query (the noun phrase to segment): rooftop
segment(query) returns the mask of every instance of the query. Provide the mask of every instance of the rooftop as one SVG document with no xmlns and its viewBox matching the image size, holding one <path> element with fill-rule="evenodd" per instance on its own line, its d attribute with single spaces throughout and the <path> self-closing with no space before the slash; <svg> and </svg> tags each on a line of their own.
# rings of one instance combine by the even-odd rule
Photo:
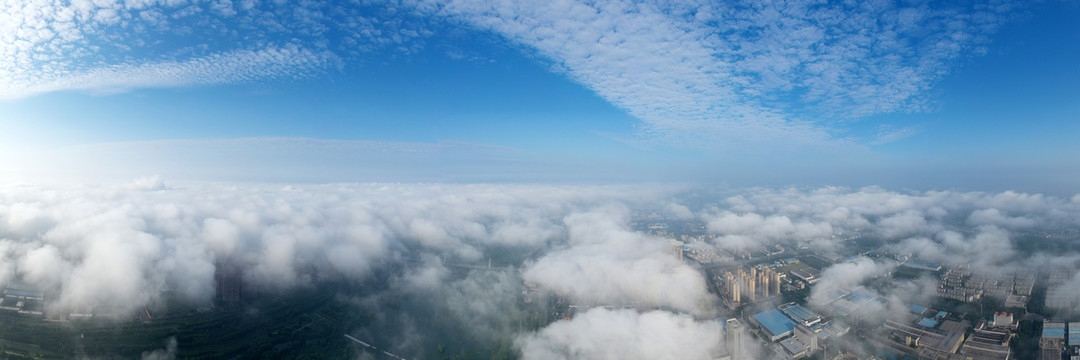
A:
<svg viewBox="0 0 1080 360">
<path fill-rule="evenodd" d="M 803 344 L 793 337 L 781 341 L 780 343 L 783 347 L 789 354 L 794 355 L 802 353 L 806 349 L 806 345 Z"/>
<path fill-rule="evenodd" d="M 1057 338 L 1064 338 L 1065 334 L 1064 323 L 1045 323 L 1043 328 L 1042 337 Z"/>
<path fill-rule="evenodd" d="M 791 271 L 792 275 L 803 279 L 809 281 L 818 277 L 820 273 L 817 269 L 811 268 L 802 268 L 804 269 L 793 270 Z"/>
<path fill-rule="evenodd" d="M 865 300 L 874 300 L 883 304 L 887 301 L 864 291 L 859 291 L 859 292 L 852 294 L 848 299 L 853 302 L 859 302 Z"/>
<path fill-rule="evenodd" d="M 1080 322 L 1070 322 L 1068 325 L 1069 334 L 1068 339 L 1068 345 L 1072 346 L 1073 345 L 1080 345 Z"/>
<path fill-rule="evenodd" d="M 779 336 L 791 332 L 796 326 L 795 322 L 786 316 L 779 310 L 770 310 L 753 315 L 753 318 L 760 324 L 773 336 Z"/>
<path fill-rule="evenodd" d="M 951 321 L 944 321 L 937 329 L 933 329 L 917 326 L 908 322 L 900 322 L 889 318 L 884 325 L 886 329 L 897 330 L 921 337 L 920 346 L 940 351 L 953 352 L 958 348 L 966 332 L 970 326 L 970 323 L 966 321 L 959 322 Z"/>
<path fill-rule="evenodd" d="M 862 256 L 860 255 L 856 255 L 854 256 L 850 256 L 842 259 L 838 262 L 848 262 L 853 261 Z"/>
<path fill-rule="evenodd" d="M 806 323 L 813 323 L 820 320 L 820 316 L 812 311 L 798 304 L 787 304 L 779 306 L 779 309 L 785 314 L 795 321 Z"/>
</svg>

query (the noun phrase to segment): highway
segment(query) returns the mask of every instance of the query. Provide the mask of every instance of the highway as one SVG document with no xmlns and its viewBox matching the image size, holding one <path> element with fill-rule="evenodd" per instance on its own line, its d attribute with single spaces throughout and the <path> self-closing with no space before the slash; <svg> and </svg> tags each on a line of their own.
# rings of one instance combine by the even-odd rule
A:
<svg viewBox="0 0 1080 360">
<path fill-rule="evenodd" d="M 371 349 L 382 353 L 392 358 L 402 360 L 407 360 L 402 357 L 386 351 L 385 350 L 381 350 L 376 347 L 375 346 L 360 340 L 347 334 L 344 334 L 345 337 L 361 345 Z"/>
</svg>

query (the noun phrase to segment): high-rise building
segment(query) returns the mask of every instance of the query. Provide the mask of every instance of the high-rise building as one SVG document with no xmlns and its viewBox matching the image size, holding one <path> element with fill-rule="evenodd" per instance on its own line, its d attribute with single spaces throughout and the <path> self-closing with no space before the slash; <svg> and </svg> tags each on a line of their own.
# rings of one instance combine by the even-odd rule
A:
<svg viewBox="0 0 1080 360">
<path fill-rule="evenodd" d="M 741 344 L 742 332 L 743 331 L 741 322 L 736 318 L 726 319 L 725 334 L 725 345 L 732 360 L 742 360 L 742 348 Z"/>
<path fill-rule="evenodd" d="M 684 253 L 687 248 L 684 242 L 673 239 L 669 239 L 670 249 L 671 253 L 675 256 L 680 260 L 684 260 Z"/>
<path fill-rule="evenodd" d="M 737 306 L 740 302 L 741 298 L 740 289 L 740 285 L 741 279 L 737 278 L 737 276 L 730 272 L 726 272 L 725 276 L 726 294 L 731 302 Z"/>
<path fill-rule="evenodd" d="M 740 268 L 733 272 L 725 272 L 724 277 L 725 285 L 723 290 L 724 294 L 732 304 L 737 305 L 741 303 L 757 301 L 760 298 L 766 298 L 780 294 L 780 274 L 772 269 L 767 267 L 762 268 L 751 268 L 748 270 L 744 268 Z"/>
<path fill-rule="evenodd" d="M 771 270 L 767 268 L 762 271 L 759 275 L 761 286 L 763 297 L 770 297 L 770 276 Z"/>
<path fill-rule="evenodd" d="M 748 290 L 747 275 L 744 269 L 740 268 L 737 273 L 738 281 L 740 292 L 739 302 L 742 303 L 743 299 L 747 298 L 746 291 Z"/>
<path fill-rule="evenodd" d="M 757 268 L 751 268 L 747 281 L 748 285 L 747 284 L 746 294 L 749 302 L 756 301 L 757 277 Z"/>
<path fill-rule="evenodd" d="M 771 271 L 770 285 L 773 289 L 771 292 L 775 295 L 780 295 L 780 273 L 776 271 Z"/>
<path fill-rule="evenodd" d="M 240 301 L 241 297 L 241 278 L 239 274 L 234 272 L 225 272 L 219 270 L 215 275 L 217 292 L 222 302 L 231 303 Z"/>
</svg>

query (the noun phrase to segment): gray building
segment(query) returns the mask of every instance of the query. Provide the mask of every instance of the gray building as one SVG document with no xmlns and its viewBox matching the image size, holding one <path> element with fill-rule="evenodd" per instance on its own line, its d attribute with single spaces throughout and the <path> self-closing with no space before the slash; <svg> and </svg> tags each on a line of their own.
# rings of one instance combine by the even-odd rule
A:
<svg viewBox="0 0 1080 360">
<path fill-rule="evenodd" d="M 743 326 L 739 320 L 735 318 L 732 318 L 725 321 L 725 345 L 732 360 L 742 360 L 742 338 Z"/>
<path fill-rule="evenodd" d="M 1044 322 L 1043 327 L 1043 331 L 1039 342 L 1040 350 L 1040 360 L 1061 360 L 1061 355 L 1065 347 L 1065 323 Z"/>
</svg>

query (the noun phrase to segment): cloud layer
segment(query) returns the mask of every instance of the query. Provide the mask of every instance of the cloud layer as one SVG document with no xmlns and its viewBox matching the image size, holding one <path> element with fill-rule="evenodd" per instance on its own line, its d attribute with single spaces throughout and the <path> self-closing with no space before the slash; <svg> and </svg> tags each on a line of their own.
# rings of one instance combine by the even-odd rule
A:
<svg viewBox="0 0 1080 360">
<path fill-rule="evenodd" d="M 1013 241 L 1023 235 L 1058 231 L 1079 226 L 1075 216 L 1080 210 L 1079 197 L 1065 198 L 1008 191 L 997 193 L 936 191 L 916 192 L 894 192 L 875 187 L 868 187 L 852 191 L 844 188 L 821 188 L 807 191 L 795 189 L 753 189 L 728 196 L 724 202 L 704 211 L 701 218 L 715 235 L 715 242 L 723 247 L 740 248 L 760 248 L 761 244 L 797 240 L 821 249 L 837 249 L 842 241 L 858 236 L 881 241 L 888 249 L 948 265 L 967 263 L 986 266 L 1014 265 L 1026 259 Z"/>
<path fill-rule="evenodd" d="M 92 308 L 99 313 L 126 314 L 169 293 L 202 303 L 214 296 L 214 272 L 222 266 L 241 270 L 245 280 L 268 292 L 307 288 L 321 281 L 361 281 L 379 274 L 380 290 L 348 300 L 364 312 L 379 314 L 369 326 L 352 332 L 363 339 L 394 337 L 394 343 L 381 346 L 406 355 L 433 356 L 427 342 L 433 331 L 458 329 L 474 339 L 505 339 L 527 358 L 623 358 L 668 353 L 703 359 L 720 350 L 717 317 L 726 317 L 707 288 L 704 273 L 672 255 L 667 239 L 633 231 L 630 224 L 635 211 L 659 211 L 680 219 L 700 219 L 712 236 L 708 244 L 727 250 L 752 250 L 772 244 L 802 245 L 823 252 L 840 250 L 853 235 L 879 242 L 885 250 L 947 265 L 971 264 L 973 269 L 1076 269 L 1079 265 L 1080 196 L 1065 198 L 1023 193 L 895 192 L 878 188 L 744 189 L 716 198 L 699 191 L 691 207 L 672 200 L 686 188 L 647 186 L 598 187 L 533 185 L 354 184 L 293 186 L 208 184 L 172 184 L 154 176 L 121 186 L 11 186 L 0 188 L 0 283 L 42 289 L 52 301 L 53 310 Z M 935 278 L 880 283 L 896 266 L 894 262 L 863 258 L 825 268 L 812 296 L 815 302 L 828 301 L 834 290 L 865 291 L 886 300 L 866 303 L 879 315 L 905 311 L 905 304 L 924 302 L 936 286 Z M 581 308 L 570 320 L 539 324 L 535 330 L 506 325 L 526 321 L 521 295 L 527 281 L 536 287 L 538 300 L 552 295 Z M 495 263 L 496 271 L 467 269 L 487 263 L 493 249 L 515 249 L 531 254 L 518 263 Z M 1050 251 L 1021 247 L 1027 236 L 1050 237 Z M 429 331 L 424 326 L 432 313 L 445 323 Z M 403 310 L 382 312 L 391 303 Z M 589 306 L 614 306 L 617 311 Z"/>
<path fill-rule="evenodd" d="M 626 209 L 605 209 L 591 212 L 569 215 L 564 221 L 569 232 L 569 247 L 552 251 L 524 269 L 523 278 L 547 289 L 566 296 L 582 305 L 633 306 L 651 307 L 660 306 L 688 313 L 703 314 L 713 311 L 703 274 L 671 255 L 665 239 L 649 237 L 628 229 L 629 218 Z"/>
<path fill-rule="evenodd" d="M 124 187 L 62 189 L 15 186 L 0 191 L 0 283 L 28 283 L 50 292 L 60 306 L 114 306 L 117 311 L 131 310 L 150 301 L 169 288 L 194 300 L 208 300 L 213 294 L 214 269 L 221 264 L 240 267 L 248 279 L 271 290 L 304 286 L 317 277 L 362 279 L 375 268 L 433 253 L 444 260 L 471 263 L 480 262 L 485 246 L 542 247 L 560 236 L 568 225 L 562 219 L 585 208 L 615 202 L 657 200 L 658 193 L 651 190 L 633 196 L 630 188 L 568 188 L 537 186 L 401 185 L 337 185 L 293 187 L 191 185 L 171 188 L 159 179 L 146 178 Z"/>
<path fill-rule="evenodd" d="M 713 236 L 710 241 L 721 248 L 759 250 L 770 244 L 786 244 L 788 248 L 805 247 L 816 252 L 850 255 L 853 248 L 877 248 L 919 262 L 953 267 L 967 264 L 976 274 L 1007 275 L 1019 270 L 1036 270 L 1046 274 L 1063 270 L 1068 274 L 1080 265 L 1080 196 L 1065 198 L 1008 191 L 997 193 L 939 191 L 899 192 L 869 187 L 855 190 L 841 188 L 797 189 L 751 189 L 735 193 L 700 214 Z M 858 257 L 853 260 L 823 267 L 820 281 L 814 285 L 811 300 L 827 313 L 834 310 L 838 292 L 863 292 L 876 296 L 878 300 L 863 297 L 857 305 L 861 319 L 882 319 L 892 314 L 905 314 L 909 304 L 926 304 L 937 291 L 937 278 L 928 274 L 913 280 L 892 279 L 889 274 L 899 269 L 896 260 Z M 1073 303 L 1066 306 L 1065 311 L 1080 311 Z"/>
<path fill-rule="evenodd" d="M 551 360 L 560 359 L 650 359 L 667 358 L 690 359 L 711 359 L 723 348 L 720 323 L 715 321 L 697 321 L 688 316 L 659 311 L 653 311 L 641 313 L 630 310 L 609 310 L 598 307 L 567 321 L 556 322 L 537 333 L 523 336 L 517 340 L 525 359 Z"/>
</svg>

